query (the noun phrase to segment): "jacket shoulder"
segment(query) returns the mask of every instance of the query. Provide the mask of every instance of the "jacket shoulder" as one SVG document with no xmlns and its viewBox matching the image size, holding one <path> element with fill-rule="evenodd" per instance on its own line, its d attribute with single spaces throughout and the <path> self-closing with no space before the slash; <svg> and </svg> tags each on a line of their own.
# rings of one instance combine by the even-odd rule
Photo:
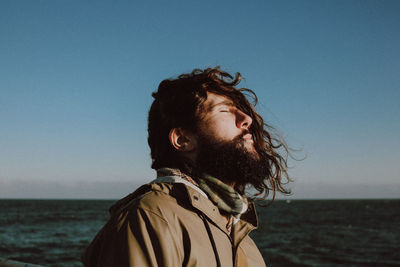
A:
<svg viewBox="0 0 400 267">
<path fill-rule="evenodd" d="M 179 206 L 185 209 L 191 208 L 188 201 L 188 192 L 184 184 L 160 183 L 150 183 L 142 186 L 132 193 L 119 201 L 113 206 L 110 209 L 111 215 L 116 214 L 136 212 L 139 209 L 160 217 L 164 219 L 168 218 L 167 213 L 173 213 Z"/>
<path fill-rule="evenodd" d="M 172 224 L 174 210 L 177 209 L 173 207 L 176 202 L 170 193 L 176 190 L 174 186 L 166 184 L 160 185 L 147 184 L 141 187 L 134 192 L 119 201 L 110 208 L 111 216 L 109 220 L 91 243 L 82 257 L 82 262 L 86 266 L 179 266 L 182 259 L 182 251 L 179 228 Z M 157 242 L 157 246 L 152 242 Z"/>
</svg>

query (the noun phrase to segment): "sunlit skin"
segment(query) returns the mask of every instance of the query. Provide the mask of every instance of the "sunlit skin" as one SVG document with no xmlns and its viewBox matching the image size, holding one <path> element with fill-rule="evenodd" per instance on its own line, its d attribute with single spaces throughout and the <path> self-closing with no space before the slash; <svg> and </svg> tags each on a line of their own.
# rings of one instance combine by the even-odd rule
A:
<svg viewBox="0 0 400 267">
<path fill-rule="evenodd" d="M 244 132 L 249 129 L 252 123 L 252 118 L 237 108 L 233 101 L 227 97 L 210 92 L 207 92 L 207 99 L 204 103 L 204 114 L 199 122 L 198 127 L 201 132 L 217 141 L 230 141 Z M 252 135 L 249 133 L 242 137 L 244 146 L 248 151 L 255 152 L 254 144 Z"/>
</svg>

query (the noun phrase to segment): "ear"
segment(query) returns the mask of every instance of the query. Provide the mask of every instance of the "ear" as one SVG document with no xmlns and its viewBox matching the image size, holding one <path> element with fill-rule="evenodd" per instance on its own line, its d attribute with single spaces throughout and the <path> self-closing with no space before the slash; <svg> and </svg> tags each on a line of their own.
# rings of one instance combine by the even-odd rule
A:
<svg viewBox="0 0 400 267">
<path fill-rule="evenodd" d="M 194 134 L 187 130 L 183 130 L 182 128 L 172 128 L 169 134 L 169 139 L 172 146 L 179 151 L 186 152 L 191 152 L 196 149 L 197 145 L 197 140 Z"/>
</svg>

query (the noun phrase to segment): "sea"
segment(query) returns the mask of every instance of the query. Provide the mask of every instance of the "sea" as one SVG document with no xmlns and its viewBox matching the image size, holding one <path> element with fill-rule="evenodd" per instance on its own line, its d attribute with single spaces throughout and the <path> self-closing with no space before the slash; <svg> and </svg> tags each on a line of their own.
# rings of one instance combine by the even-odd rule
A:
<svg viewBox="0 0 400 267">
<path fill-rule="evenodd" d="M 259 229 L 250 234 L 259 248 L 268 266 L 276 267 L 283 266 L 400 266 L 400 199 L 384 200 L 278 200 L 266 207 L 258 206 Z M 0 258 L 47 266 L 65 267 L 70 266 L 81 266 L 80 256 L 90 242 L 108 219 L 108 209 L 116 200 L 4 200 L 0 201 Z"/>
</svg>

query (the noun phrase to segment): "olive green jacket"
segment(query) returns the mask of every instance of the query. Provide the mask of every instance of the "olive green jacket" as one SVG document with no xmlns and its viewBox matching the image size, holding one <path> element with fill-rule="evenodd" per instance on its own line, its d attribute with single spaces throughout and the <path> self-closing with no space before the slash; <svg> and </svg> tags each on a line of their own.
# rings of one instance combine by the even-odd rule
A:
<svg viewBox="0 0 400 267">
<path fill-rule="evenodd" d="M 136 267 L 157 266 L 164 267 L 191 266 L 208 267 L 221 266 L 258 267 L 265 266 L 263 258 L 255 244 L 247 234 L 257 227 L 257 219 L 253 204 L 250 205 L 248 210 L 233 227 L 230 235 L 226 227 L 227 220 L 221 215 L 218 209 L 207 197 L 202 191 L 178 177 L 171 177 L 175 182 L 166 184 L 164 177 L 144 186 L 117 202 L 110 210 L 111 218 L 91 243 L 81 258 L 85 266 L 110 266 L 121 267 L 125 266 Z"/>
</svg>

